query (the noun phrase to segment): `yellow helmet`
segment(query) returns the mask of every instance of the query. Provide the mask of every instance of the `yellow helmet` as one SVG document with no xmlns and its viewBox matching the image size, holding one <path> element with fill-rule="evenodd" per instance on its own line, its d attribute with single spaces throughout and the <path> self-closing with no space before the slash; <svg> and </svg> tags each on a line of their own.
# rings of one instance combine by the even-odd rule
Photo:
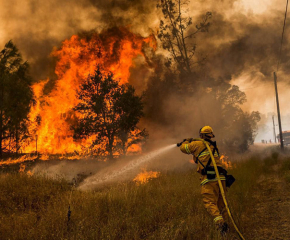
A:
<svg viewBox="0 0 290 240">
<path fill-rule="evenodd" d="M 209 126 L 204 126 L 204 127 L 200 129 L 200 133 L 205 134 L 209 137 L 214 138 L 215 136 L 213 133 L 213 129 Z"/>
</svg>

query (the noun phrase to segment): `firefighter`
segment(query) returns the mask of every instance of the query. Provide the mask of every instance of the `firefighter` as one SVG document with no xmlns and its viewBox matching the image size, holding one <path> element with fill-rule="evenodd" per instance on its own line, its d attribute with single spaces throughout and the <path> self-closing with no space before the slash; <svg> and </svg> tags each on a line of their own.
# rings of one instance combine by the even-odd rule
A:
<svg viewBox="0 0 290 240">
<path fill-rule="evenodd" d="M 201 179 L 201 193 L 203 202 L 205 207 L 209 213 L 213 218 L 215 224 L 222 235 L 226 234 L 228 230 L 228 226 L 227 222 L 228 216 L 222 196 L 219 187 L 212 161 L 211 162 L 210 154 L 204 143 L 201 141 L 190 139 L 185 139 L 181 145 L 180 150 L 184 153 L 193 155 L 193 159 L 198 166 L 196 171 L 201 174 L 200 181 Z M 220 178 L 225 192 L 226 190 L 226 177 L 225 179 L 226 171 L 222 167 L 221 161 L 219 155 L 219 151 L 215 141 L 210 140 L 215 137 L 212 128 L 209 126 L 205 126 L 199 130 L 200 138 L 208 142 L 217 165 L 219 170 Z"/>
</svg>

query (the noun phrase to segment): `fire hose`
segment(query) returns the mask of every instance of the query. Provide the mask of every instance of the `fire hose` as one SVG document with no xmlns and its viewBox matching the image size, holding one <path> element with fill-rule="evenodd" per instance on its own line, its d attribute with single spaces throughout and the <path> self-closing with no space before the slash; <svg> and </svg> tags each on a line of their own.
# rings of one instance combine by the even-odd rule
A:
<svg viewBox="0 0 290 240">
<path fill-rule="evenodd" d="M 212 151 L 207 142 L 203 139 L 194 139 L 191 141 L 201 141 L 204 143 L 210 154 L 210 156 L 212 160 L 216 175 L 216 177 L 218 181 L 218 183 L 223 200 L 227 211 L 230 218 L 234 227 L 240 238 L 240 239 L 245 240 L 245 239 L 239 230 L 233 218 L 226 199 L 225 193 L 220 177 L 219 173 L 214 157 L 212 153 Z M 184 141 L 182 142 L 177 144 L 178 147 L 181 146 Z"/>
</svg>

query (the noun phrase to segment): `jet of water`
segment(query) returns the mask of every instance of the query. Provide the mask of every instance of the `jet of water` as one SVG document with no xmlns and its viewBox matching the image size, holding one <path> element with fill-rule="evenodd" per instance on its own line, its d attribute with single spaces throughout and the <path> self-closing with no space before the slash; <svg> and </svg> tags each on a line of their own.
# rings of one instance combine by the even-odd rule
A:
<svg viewBox="0 0 290 240">
<path fill-rule="evenodd" d="M 141 165 L 154 159 L 160 155 L 176 147 L 176 144 L 172 144 L 174 145 L 167 146 L 157 150 L 148 153 L 138 158 L 131 161 L 126 165 L 120 169 L 117 170 L 107 174 L 100 176 L 97 174 L 86 179 L 79 187 L 79 189 L 85 190 L 104 183 L 107 182 L 114 180 L 114 179 L 123 175 L 140 166 Z"/>
</svg>

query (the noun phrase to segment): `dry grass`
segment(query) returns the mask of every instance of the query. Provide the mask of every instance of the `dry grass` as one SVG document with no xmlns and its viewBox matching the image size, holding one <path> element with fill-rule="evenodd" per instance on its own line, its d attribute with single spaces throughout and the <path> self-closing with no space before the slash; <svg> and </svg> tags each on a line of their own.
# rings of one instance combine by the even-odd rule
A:
<svg viewBox="0 0 290 240">
<path fill-rule="evenodd" d="M 219 236 L 215 230 L 211 218 L 204 209 L 201 200 L 198 174 L 191 170 L 187 172 L 163 173 L 158 179 L 153 179 L 146 184 L 137 186 L 134 182 L 126 182 L 113 185 L 94 191 L 81 192 L 77 190 L 73 191 L 71 206 L 71 217 L 68 223 L 67 216 L 69 199 L 72 186 L 67 182 L 61 179 L 57 180 L 48 179 L 42 176 L 34 176 L 30 177 L 25 174 L 13 173 L 2 174 L 0 178 L 0 233 L 1 239 L 219 239 Z M 235 176 L 236 181 L 229 191 L 228 196 L 230 206 L 237 223 L 246 237 L 251 227 L 248 223 L 250 213 L 254 206 L 252 195 L 254 191 L 252 187 L 257 180 L 265 163 L 257 157 L 237 163 L 237 168 L 229 172 Z"/>
<path fill-rule="evenodd" d="M 284 159 L 283 159 L 281 163 L 280 171 L 287 183 L 290 184 L 290 158 L 288 157 Z"/>
</svg>

